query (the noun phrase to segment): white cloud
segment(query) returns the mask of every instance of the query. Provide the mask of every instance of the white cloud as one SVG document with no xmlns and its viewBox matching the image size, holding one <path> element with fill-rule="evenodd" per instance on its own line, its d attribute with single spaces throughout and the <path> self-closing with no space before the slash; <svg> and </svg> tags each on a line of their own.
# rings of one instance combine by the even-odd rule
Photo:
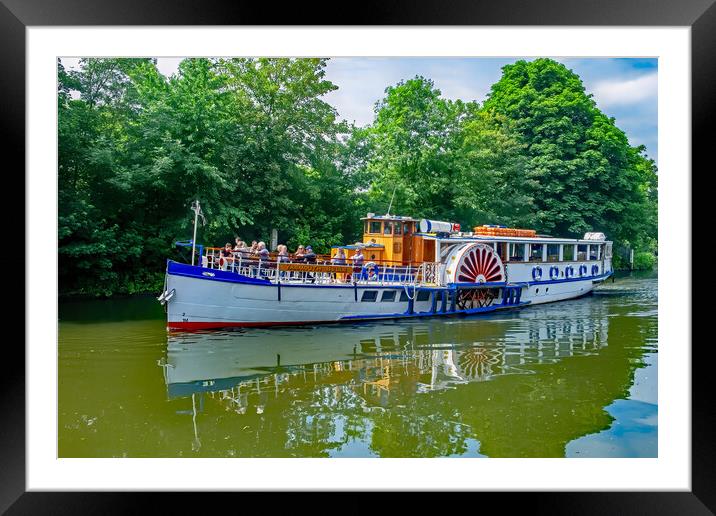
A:
<svg viewBox="0 0 716 516">
<path fill-rule="evenodd" d="M 608 80 L 597 82 L 593 88 L 594 97 L 598 104 L 602 107 L 633 104 L 656 98 L 658 89 L 657 73 L 651 73 L 637 78 L 626 80 Z"/>
<path fill-rule="evenodd" d="M 185 58 L 182 57 L 161 57 L 157 59 L 157 68 L 161 73 L 167 77 L 169 77 L 178 71 L 178 67 L 180 62 Z"/>
</svg>

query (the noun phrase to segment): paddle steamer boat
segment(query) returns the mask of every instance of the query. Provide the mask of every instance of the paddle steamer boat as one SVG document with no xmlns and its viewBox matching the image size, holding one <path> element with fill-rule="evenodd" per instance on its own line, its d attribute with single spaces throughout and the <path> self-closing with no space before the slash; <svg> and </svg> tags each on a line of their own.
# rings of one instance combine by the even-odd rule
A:
<svg viewBox="0 0 716 516">
<path fill-rule="evenodd" d="M 220 254 L 221 248 L 199 248 L 200 264 L 189 264 L 168 260 L 165 287 L 158 300 L 166 307 L 168 330 L 188 330 L 326 323 L 365 320 L 470 315 L 571 299 L 587 294 L 612 274 L 612 244 L 603 233 L 587 232 L 581 240 L 538 235 L 535 231 L 494 226 L 478 226 L 464 233 L 458 224 L 392 215 L 369 214 L 365 217 L 362 243 L 332 247 L 330 256 L 319 256 L 316 264 L 279 262 L 273 254 L 270 260 L 247 259 L 238 254 L 227 259 Z M 330 264 L 339 249 L 344 249 L 346 265 Z M 353 257 L 361 249 L 364 263 L 356 264 Z"/>
</svg>

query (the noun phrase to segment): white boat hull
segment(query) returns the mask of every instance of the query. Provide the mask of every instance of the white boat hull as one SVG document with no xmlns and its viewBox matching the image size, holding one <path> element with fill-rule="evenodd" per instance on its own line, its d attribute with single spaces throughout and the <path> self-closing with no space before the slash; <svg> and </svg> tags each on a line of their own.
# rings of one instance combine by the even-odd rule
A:
<svg viewBox="0 0 716 516">
<path fill-rule="evenodd" d="M 167 304 L 167 328 L 172 329 L 192 330 L 233 327 L 255 327 L 351 321 L 366 319 L 442 316 L 486 312 L 520 306 L 566 300 L 587 294 L 610 274 L 602 272 L 583 278 L 559 278 L 541 281 L 525 281 L 520 284 L 521 295 L 516 299 L 502 300 L 503 288 L 490 306 L 466 310 L 455 309 L 453 287 L 422 287 L 414 291 L 409 287 L 397 285 L 382 285 L 378 283 L 317 285 L 305 284 L 278 284 L 244 277 L 237 274 L 169 262 L 167 272 L 166 293 L 171 294 Z M 374 301 L 363 301 L 365 291 L 378 291 Z M 384 292 L 395 291 L 392 301 L 382 301 Z M 511 272 L 508 265 L 508 273 L 519 281 L 519 268 Z"/>
</svg>

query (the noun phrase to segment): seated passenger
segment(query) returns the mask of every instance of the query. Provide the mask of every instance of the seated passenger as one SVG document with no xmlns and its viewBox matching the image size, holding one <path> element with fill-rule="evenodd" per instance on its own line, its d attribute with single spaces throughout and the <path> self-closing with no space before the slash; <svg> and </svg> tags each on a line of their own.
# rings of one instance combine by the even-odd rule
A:
<svg viewBox="0 0 716 516">
<path fill-rule="evenodd" d="M 225 247 L 221 251 L 221 256 L 225 258 L 233 258 L 233 252 L 231 243 L 226 243 Z"/>
<path fill-rule="evenodd" d="M 224 268 L 228 266 L 230 262 L 234 260 L 232 247 L 231 243 L 226 243 L 225 247 L 220 251 L 220 257 L 219 264 L 223 266 Z"/>
<path fill-rule="evenodd" d="M 278 262 L 285 263 L 289 262 L 290 260 L 287 246 L 280 243 L 277 247 L 278 254 L 277 259 Z"/>
<path fill-rule="evenodd" d="M 242 256 L 246 256 L 250 255 L 250 249 L 244 241 L 239 241 L 238 246 L 237 244 L 238 250 L 236 247 L 235 250 L 238 251 Z"/>
<path fill-rule="evenodd" d="M 304 262 L 305 252 L 304 246 L 303 245 L 299 245 L 294 256 L 294 261 L 299 262 Z"/>
<path fill-rule="evenodd" d="M 257 247 L 257 253 L 260 260 L 264 262 L 270 260 L 270 254 L 267 248 L 266 249 L 266 244 L 262 241 L 263 242 L 258 242 Z"/>
<path fill-rule="evenodd" d="M 316 263 L 317 255 L 313 252 L 312 248 L 309 244 L 305 249 L 304 261 L 307 263 L 311 263 L 315 264 Z"/>
<path fill-rule="evenodd" d="M 346 256 L 343 249 L 339 248 L 336 254 L 331 260 L 331 264 L 334 265 L 345 265 L 346 263 Z"/>
</svg>

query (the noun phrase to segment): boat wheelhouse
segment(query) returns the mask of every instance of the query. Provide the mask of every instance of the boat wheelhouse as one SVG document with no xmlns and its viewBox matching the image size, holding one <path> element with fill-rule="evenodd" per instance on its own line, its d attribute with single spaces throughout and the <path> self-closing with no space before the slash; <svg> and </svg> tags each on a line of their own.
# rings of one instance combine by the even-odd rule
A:
<svg viewBox="0 0 716 516">
<path fill-rule="evenodd" d="M 167 328 L 184 330 L 326 323 L 362 320 L 464 315 L 489 312 L 569 299 L 585 295 L 612 274 L 612 244 L 603 233 L 586 233 L 581 240 L 538 235 L 534 230 L 507 228 L 503 226 L 478 226 L 465 233 L 456 223 L 368 213 L 364 220 L 363 240 L 350 245 L 334 246 L 330 255 L 318 256 L 315 263 L 300 261 L 282 261 L 274 254 L 263 260 L 238 252 L 225 257 L 219 248 L 200 248 L 201 262 L 194 265 L 168 260 L 164 292 L 158 298 L 167 308 Z"/>
</svg>

